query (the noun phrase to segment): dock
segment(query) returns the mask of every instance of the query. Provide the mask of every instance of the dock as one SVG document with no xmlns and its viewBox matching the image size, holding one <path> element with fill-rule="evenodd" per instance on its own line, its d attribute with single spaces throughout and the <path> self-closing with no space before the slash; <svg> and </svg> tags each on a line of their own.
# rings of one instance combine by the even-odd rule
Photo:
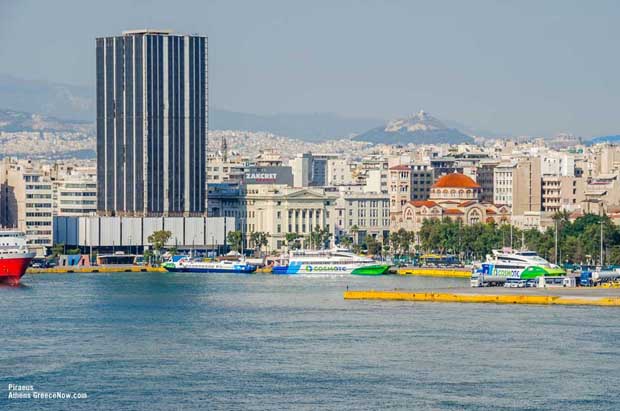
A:
<svg viewBox="0 0 620 411">
<path fill-rule="evenodd" d="M 471 278 L 471 270 L 463 268 L 441 268 L 419 267 L 403 267 L 405 268 L 400 268 L 396 271 L 398 275 L 424 276 L 429 277 L 457 278 Z"/>
<path fill-rule="evenodd" d="M 53 273 L 57 274 L 72 273 L 102 273 L 125 272 L 163 272 L 167 271 L 163 267 L 149 266 L 140 266 L 127 265 L 123 266 L 105 266 L 73 267 L 69 266 L 46 268 L 28 268 L 25 274 L 48 274 Z"/>
<path fill-rule="evenodd" d="M 448 289 L 440 289 L 413 291 L 394 290 L 390 291 L 370 290 L 344 291 L 344 300 L 368 300 L 455 303 L 527 304 L 544 305 L 610 306 L 615 307 L 620 307 L 620 289 L 606 288 L 554 288 L 538 289 L 534 288 L 528 289 L 480 288 L 452 288 Z"/>
</svg>

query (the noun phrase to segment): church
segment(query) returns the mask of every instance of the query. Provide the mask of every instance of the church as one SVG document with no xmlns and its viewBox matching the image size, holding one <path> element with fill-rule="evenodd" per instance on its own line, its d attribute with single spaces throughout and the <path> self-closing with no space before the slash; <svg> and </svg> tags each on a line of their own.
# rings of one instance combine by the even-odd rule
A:
<svg viewBox="0 0 620 411">
<path fill-rule="evenodd" d="M 468 176 L 458 173 L 451 173 L 441 177 L 431 186 L 429 200 L 411 201 L 404 204 L 401 214 L 397 217 L 400 221 L 393 221 L 393 227 L 403 228 L 408 231 L 418 232 L 425 219 L 440 219 L 449 218 L 454 221 L 459 221 L 466 226 L 478 223 L 510 223 L 510 207 L 504 205 L 498 206 L 491 203 L 480 202 L 481 186 Z"/>
</svg>

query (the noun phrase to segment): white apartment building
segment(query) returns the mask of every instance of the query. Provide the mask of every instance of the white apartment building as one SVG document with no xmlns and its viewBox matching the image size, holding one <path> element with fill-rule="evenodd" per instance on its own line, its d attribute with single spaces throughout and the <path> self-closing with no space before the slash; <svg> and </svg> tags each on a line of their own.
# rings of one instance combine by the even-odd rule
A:
<svg viewBox="0 0 620 411">
<path fill-rule="evenodd" d="M 388 193 L 388 170 L 384 169 L 377 169 L 373 170 L 367 170 L 367 176 L 366 181 L 364 187 L 364 191 L 370 193 Z"/>
<path fill-rule="evenodd" d="M 552 152 L 541 157 L 541 175 L 568 176 L 570 177 L 575 176 L 575 156 L 569 153 L 557 152 Z"/>
<path fill-rule="evenodd" d="M 44 168 L 38 167 L 30 161 L 16 161 L 5 157 L 0 168 L 2 192 L 0 196 L 2 214 L 1 212 L 2 227 L 16 228 L 25 233 L 28 246 L 40 256 L 44 256 L 48 248 L 52 247 L 53 233 L 53 185 L 51 180 L 49 167 Z"/>
<path fill-rule="evenodd" d="M 291 166 L 293 175 L 293 187 L 308 187 L 312 179 L 312 155 L 308 153 L 303 154 L 299 154 L 294 158 L 289 161 L 289 165 Z"/>
<path fill-rule="evenodd" d="M 512 206 L 513 202 L 513 178 L 516 167 L 515 161 L 510 163 L 503 163 L 496 166 L 493 171 L 494 180 L 493 183 L 493 203 L 497 205 L 505 205 Z"/>
<path fill-rule="evenodd" d="M 219 156 L 208 156 L 206 175 L 207 175 L 207 184 L 218 183 L 238 182 L 242 180 L 245 172 L 249 165 L 247 160 L 240 158 L 230 158 Z"/>
<path fill-rule="evenodd" d="M 346 159 L 342 159 L 329 159 L 327 162 L 327 185 L 332 186 L 349 185 L 353 183 L 353 179 L 350 162 Z"/>
<path fill-rule="evenodd" d="M 379 240 L 386 241 L 389 235 L 390 223 L 390 202 L 388 193 L 374 193 L 346 190 L 342 190 L 339 197 L 336 201 L 333 216 L 333 224 L 335 228 L 335 234 L 336 242 L 339 242 L 342 237 L 347 236 L 351 237 L 359 244 L 363 244 L 367 236 L 371 236 Z"/>
<path fill-rule="evenodd" d="M 54 215 L 61 216 L 79 216 L 92 215 L 96 214 L 97 208 L 97 196 L 96 169 L 92 168 L 92 173 L 88 170 L 73 169 L 70 174 L 59 175 L 57 180 L 53 181 L 53 199 Z"/>
</svg>

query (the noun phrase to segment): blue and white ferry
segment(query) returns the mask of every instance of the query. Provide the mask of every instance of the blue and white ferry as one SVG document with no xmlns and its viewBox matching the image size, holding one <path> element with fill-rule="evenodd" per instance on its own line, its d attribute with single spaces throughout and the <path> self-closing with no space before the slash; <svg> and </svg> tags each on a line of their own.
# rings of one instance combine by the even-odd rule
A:
<svg viewBox="0 0 620 411">
<path fill-rule="evenodd" d="M 187 256 L 173 256 L 161 266 L 171 272 L 186 272 L 209 273 L 251 273 L 256 271 L 256 266 L 249 264 L 242 260 L 238 261 L 233 261 L 227 260 L 210 262 L 194 260 Z"/>
</svg>

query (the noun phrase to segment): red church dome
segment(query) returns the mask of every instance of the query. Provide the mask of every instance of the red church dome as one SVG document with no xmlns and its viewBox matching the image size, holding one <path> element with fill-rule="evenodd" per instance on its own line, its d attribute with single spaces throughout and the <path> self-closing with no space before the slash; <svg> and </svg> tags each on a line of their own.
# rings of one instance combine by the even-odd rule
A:
<svg viewBox="0 0 620 411">
<path fill-rule="evenodd" d="M 457 173 L 452 173 L 441 177 L 433 184 L 432 188 L 480 188 L 480 185 L 476 183 L 473 179 L 463 174 Z"/>
</svg>

